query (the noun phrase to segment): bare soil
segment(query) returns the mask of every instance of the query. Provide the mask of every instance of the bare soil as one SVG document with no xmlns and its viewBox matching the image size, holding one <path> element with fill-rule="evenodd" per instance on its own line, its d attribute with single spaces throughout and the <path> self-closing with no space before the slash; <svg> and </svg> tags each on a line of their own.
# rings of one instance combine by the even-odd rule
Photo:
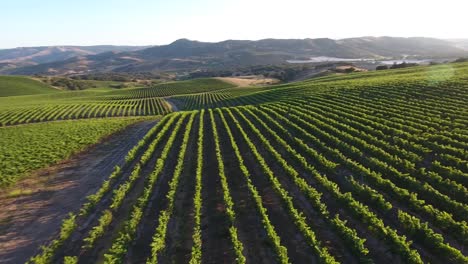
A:
<svg viewBox="0 0 468 264">
<path fill-rule="evenodd" d="M 151 243 L 153 239 L 153 235 L 159 223 L 159 215 L 161 211 L 166 209 L 168 205 L 167 195 L 169 190 L 169 183 L 172 179 L 177 161 L 177 159 L 183 137 L 183 131 L 188 122 L 188 117 L 183 122 L 182 126 L 177 134 L 176 139 L 173 144 L 167 158 L 163 169 L 155 185 L 149 201 L 144 211 L 143 216 L 138 226 L 137 233 L 133 242 L 129 247 L 125 262 L 126 263 L 144 263 L 151 253 Z M 161 154 L 156 154 L 158 158 Z M 161 152 L 163 147 L 161 146 Z"/>
<path fill-rule="evenodd" d="M 262 86 L 276 84 L 280 82 L 278 79 L 270 78 L 266 78 L 262 76 L 259 76 L 253 75 L 251 76 L 227 77 L 218 77 L 217 79 L 233 84 L 239 87 L 258 86 Z"/>
<path fill-rule="evenodd" d="M 216 156 L 214 139 L 213 134 L 213 129 L 209 115 L 205 115 L 204 144 L 204 162 L 202 176 L 202 215 L 201 219 L 202 237 L 202 263 L 234 263 L 234 256 L 233 247 L 229 231 L 229 222 L 223 198 L 223 192 L 219 173 L 218 172 L 218 164 Z"/>
<path fill-rule="evenodd" d="M 276 255 L 263 226 L 262 219 L 251 194 L 247 186 L 244 176 L 239 169 L 239 165 L 225 128 L 218 115 L 215 115 L 216 121 L 218 125 L 218 130 L 223 158 L 225 165 L 227 180 L 234 203 L 234 210 L 236 213 L 236 226 L 238 229 L 239 240 L 243 243 L 244 249 L 244 256 L 252 263 L 277 263 Z"/>
<path fill-rule="evenodd" d="M 115 165 L 122 165 L 126 154 L 148 131 L 157 121 L 145 121 L 133 125 L 105 139 L 102 143 L 98 144 L 62 163 L 37 171 L 30 176 L 21 181 L 16 185 L 21 191 L 16 195 L 0 195 L 0 263 L 23 263 L 38 252 L 39 246 L 47 242 L 58 233 L 62 221 L 68 213 L 77 211 L 85 200 L 86 196 L 96 191 L 102 182 L 112 171 Z"/>
<path fill-rule="evenodd" d="M 169 97 L 164 98 L 165 101 L 169 107 L 170 110 L 175 112 L 178 111 L 179 111 L 179 110 L 176 104 L 172 101 L 171 102 L 171 98 Z"/>
<path fill-rule="evenodd" d="M 231 129 L 241 152 L 244 156 L 244 163 L 251 173 L 252 184 L 254 184 L 262 198 L 263 205 L 267 210 L 269 218 L 277 233 L 281 238 L 281 244 L 287 248 L 289 260 L 293 263 L 318 263 L 318 262 L 306 240 L 290 215 L 287 210 L 288 210 L 284 204 L 282 199 L 277 193 L 268 177 L 258 165 L 259 163 L 238 129 L 229 115 L 228 121 L 231 125 Z M 254 142 L 255 145 L 258 149 L 261 145 L 261 142 Z M 245 127 L 244 131 L 248 131 Z"/>
<path fill-rule="evenodd" d="M 185 155 L 184 162 L 176 194 L 173 214 L 168 224 L 168 231 L 166 241 L 166 248 L 159 258 L 159 263 L 189 263 L 192 249 L 193 241 L 192 237 L 194 225 L 194 202 L 193 200 L 195 192 L 196 177 L 197 157 L 197 148 L 199 123 L 199 119 L 196 117 L 190 132 L 190 136 Z"/>
</svg>

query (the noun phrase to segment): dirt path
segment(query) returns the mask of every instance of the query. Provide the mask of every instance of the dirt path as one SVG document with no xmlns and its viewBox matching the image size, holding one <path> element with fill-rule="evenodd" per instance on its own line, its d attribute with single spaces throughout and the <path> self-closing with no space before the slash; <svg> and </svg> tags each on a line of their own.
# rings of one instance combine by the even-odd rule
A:
<svg viewBox="0 0 468 264">
<path fill-rule="evenodd" d="M 161 255 L 159 259 L 159 263 L 189 263 L 191 255 L 193 243 L 192 237 L 194 224 L 194 216 L 193 212 L 194 208 L 193 198 L 195 193 L 195 182 L 197 162 L 197 142 L 198 132 L 200 123 L 197 116 L 190 131 L 190 136 L 184 159 L 183 169 L 181 175 L 175 198 L 174 211 L 171 219 L 168 224 L 168 230 L 172 231 L 167 233 L 166 242 L 166 246 L 165 250 Z M 132 262 L 135 263 L 142 263 L 140 262 Z"/>
<path fill-rule="evenodd" d="M 175 103 L 171 101 L 169 97 L 165 97 L 167 98 L 164 98 L 170 109 L 174 112 L 179 111 L 179 110 Z"/>
<path fill-rule="evenodd" d="M 6 197 L 0 198 L 0 263 L 23 263 L 37 252 L 38 247 L 46 242 L 58 232 L 62 221 L 70 211 L 78 211 L 86 196 L 96 191 L 102 182 L 112 171 L 114 166 L 123 163 L 126 154 L 147 132 L 157 121 L 146 121 L 131 126 L 107 139 L 104 143 L 96 145 L 84 153 L 79 154 L 67 161 L 51 167 L 45 170 L 38 171 L 36 175 L 20 182 L 17 186 L 35 186 L 36 184 L 41 187 L 31 190 L 31 194 L 26 194 L 16 197 Z"/>
<path fill-rule="evenodd" d="M 208 113 L 205 114 L 204 147 L 203 153 L 204 157 L 204 161 L 202 179 L 202 216 L 201 220 L 202 234 L 202 263 L 234 263 L 235 257 L 233 251 L 233 246 L 230 238 L 229 229 L 230 224 L 223 198 L 223 191 L 221 183 L 221 178 L 218 172 L 218 164 L 215 150 L 215 141 L 213 135 L 213 128 Z"/>
</svg>

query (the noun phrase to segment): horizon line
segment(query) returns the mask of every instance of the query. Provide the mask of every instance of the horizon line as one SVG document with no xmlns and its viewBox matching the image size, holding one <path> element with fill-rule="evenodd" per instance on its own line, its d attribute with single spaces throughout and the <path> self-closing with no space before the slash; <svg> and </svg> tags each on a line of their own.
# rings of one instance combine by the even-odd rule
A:
<svg viewBox="0 0 468 264">
<path fill-rule="evenodd" d="M 30 45 L 11 47 L 5 47 L 7 48 L 0 47 L 0 50 L 16 49 L 25 48 L 32 48 L 55 47 L 95 47 L 104 46 L 127 47 L 149 47 L 162 46 L 169 45 L 177 41 L 182 40 L 187 40 L 195 42 L 210 43 L 218 43 L 228 41 L 251 41 L 274 40 L 302 40 L 313 39 L 311 40 L 320 39 L 326 39 L 335 40 L 335 41 L 348 39 L 369 38 L 405 38 L 403 39 L 420 38 L 433 39 L 454 41 L 455 40 L 468 40 L 468 37 L 445 38 L 431 37 L 419 36 L 405 37 L 384 35 L 378 36 L 373 36 L 370 35 L 366 36 L 351 37 L 341 38 L 320 37 L 312 38 L 309 37 L 305 38 L 278 38 L 270 37 L 272 38 L 250 39 L 228 39 L 217 41 L 209 41 L 197 40 L 186 38 L 180 38 L 176 39 L 171 42 L 164 44 L 148 44 L 138 45 L 116 44 L 102 44 L 80 45 L 69 44 L 39 45 Z"/>
</svg>

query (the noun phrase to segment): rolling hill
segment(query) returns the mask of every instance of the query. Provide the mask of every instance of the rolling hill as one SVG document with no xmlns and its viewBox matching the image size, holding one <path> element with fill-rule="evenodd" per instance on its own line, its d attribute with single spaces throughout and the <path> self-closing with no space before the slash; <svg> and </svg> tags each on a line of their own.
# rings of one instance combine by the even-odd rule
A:
<svg viewBox="0 0 468 264">
<path fill-rule="evenodd" d="M 141 49 L 147 48 L 147 46 L 122 46 L 100 45 L 98 46 L 53 46 L 31 47 L 21 47 L 10 49 L 6 49 L 0 50 L 0 70 L 10 70 L 15 68 L 35 65 L 39 64 L 65 60 L 77 56 L 82 56 L 93 55 L 106 52 L 122 52 L 135 51 Z"/>
<path fill-rule="evenodd" d="M 454 43 L 456 47 L 463 49 L 468 51 L 468 39 L 451 39 L 450 42 Z"/>
<path fill-rule="evenodd" d="M 0 147 L 0 181 L 23 189 L 22 177 L 41 179 L 40 188 L 29 188 L 27 193 L 15 193 L 16 199 L 0 197 L 0 216 L 10 213 L 3 222 L 0 239 L 6 246 L 0 252 L 0 259 L 12 263 L 347 263 L 468 263 L 468 174 L 468 92 L 468 63 L 445 64 L 321 77 L 305 81 L 264 87 L 226 87 L 226 83 L 204 80 L 159 84 L 150 88 L 107 91 L 80 91 L 55 94 L 0 98 L 0 137 L 4 142 Z M 25 176 L 20 174 L 47 165 L 74 150 L 131 122 L 130 116 L 145 116 L 148 121 L 129 128 L 90 151 L 66 160 L 71 167 L 60 165 L 46 168 L 51 174 Z M 35 205 L 34 217 L 24 217 L 24 209 Z M 16 241 L 28 237 L 24 246 L 5 242 Z M 59 179 L 71 184 L 56 188 Z M 167 109 L 169 101 L 178 108 Z M 45 226 L 42 219 L 51 219 Z"/>
<path fill-rule="evenodd" d="M 324 38 L 320 39 L 266 39 L 257 41 L 237 40 L 230 40 L 214 43 L 203 42 L 180 39 L 168 45 L 157 46 L 135 51 L 117 52 L 108 52 L 91 55 L 82 55 L 58 61 L 3 71 L 6 73 L 23 75 L 42 74 L 54 75 L 61 74 L 77 74 L 93 72 L 129 72 L 194 71 L 206 69 L 223 69 L 259 65 L 278 65 L 294 59 L 307 59 L 311 57 L 321 56 L 345 58 L 368 58 L 372 59 L 393 58 L 401 59 L 410 56 L 416 58 L 441 58 L 446 59 L 466 56 L 468 51 L 458 48 L 454 43 L 443 40 L 427 38 L 367 37 L 336 40 Z"/>
<path fill-rule="evenodd" d="M 47 94 L 59 92 L 59 90 L 52 87 L 39 81 L 37 81 L 27 77 L 15 76 L 0 76 L 0 97 L 20 95 L 28 95 L 43 94 Z"/>
</svg>

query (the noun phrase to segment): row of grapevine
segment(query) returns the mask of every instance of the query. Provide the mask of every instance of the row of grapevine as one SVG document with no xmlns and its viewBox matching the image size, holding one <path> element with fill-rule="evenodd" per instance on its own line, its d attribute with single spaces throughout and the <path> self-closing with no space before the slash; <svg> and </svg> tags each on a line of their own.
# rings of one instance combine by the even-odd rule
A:
<svg viewBox="0 0 468 264">
<path fill-rule="evenodd" d="M 262 156 L 258 151 L 256 147 L 244 130 L 237 119 L 234 116 L 231 111 L 227 108 L 227 112 L 236 126 L 245 141 L 256 158 L 262 169 L 264 174 L 266 174 L 271 182 L 275 190 L 282 199 L 289 212 L 295 223 L 301 231 L 306 238 L 310 246 L 319 257 L 322 262 L 327 263 L 336 263 L 336 261 L 330 254 L 326 248 L 322 247 L 316 237 L 316 235 L 312 229 L 307 224 L 302 212 L 298 211 L 294 204 L 294 200 L 283 187 L 276 177 L 271 169 L 267 164 L 265 160 Z M 284 165 L 285 160 L 282 160 Z"/>
<path fill-rule="evenodd" d="M 394 173 L 390 174 L 380 171 L 387 167 L 373 166 L 371 170 L 361 164 L 368 165 L 365 159 L 359 159 L 359 153 L 353 158 L 363 163 L 353 166 L 356 170 L 366 174 L 373 178 L 378 177 L 382 177 L 382 175 L 391 176 L 390 180 L 387 179 L 383 182 L 376 182 L 382 191 L 389 192 L 403 202 L 407 203 L 411 208 L 425 214 L 434 219 L 435 222 L 442 226 L 448 226 L 449 230 L 453 229 L 462 232 L 456 235 L 461 239 L 466 234 L 466 222 L 457 222 L 453 220 L 451 216 L 431 205 L 426 205 L 425 201 L 416 198 L 414 193 L 408 192 L 407 187 L 410 191 L 414 188 L 420 193 L 431 193 L 432 202 L 438 202 L 434 205 L 442 204 L 446 207 L 452 205 L 448 208 L 443 208 L 451 213 L 456 212 L 456 209 L 449 210 L 458 206 L 447 197 L 441 195 L 428 185 L 418 185 L 416 181 L 409 181 L 412 179 L 410 176 L 399 173 Z M 327 134 L 310 123 L 299 117 L 293 114 L 290 114 L 291 117 L 310 129 L 314 129 L 318 134 L 323 136 L 327 143 L 332 145 L 337 144 L 348 149 L 343 152 L 347 154 L 353 151 L 348 144 Z M 375 158 L 369 158 L 375 161 L 378 160 Z M 320 122 L 316 122 L 316 124 L 320 124 Z M 354 151 L 358 151 L 357 147 Z"/>
<path fill-rule="evenodd" d="M 196 182 L 194 200 L 194 216 L 195 220 L 192 237 L 193 241 L 190 263 L 193 264 L 201 263 L 202 255 L 202 244 L 201 223 L 202 197 L 201 198 L 202 190 L 202 181 L 203 161 L 204 121 L 204 115 L 205 113 L 203 109 L 200 113 L 199 126 L 197 148 L 197 159 L 196 178 Z"/>
<path fill-rule="evenodd" d="M 342 157 L 344 158 L 340 161 L 343 162 L 347 166 L 352 168 L 353 167 L 358 170 L 357 162 L 354 166 L 353 163 L 349 163 L 349 158 Z M 451 223 L 455 224 L 455 228 L 458 224 L 449 218 L 446 217 L 449 216 L 445 214 L 444 217 L 439 220 L 440 222 L 444 221 L 446 223 L 444 224 Z M 366 176 L 371 177 L 368 179 L 371 179 L 378 176 L 377 174 L 370 174 L 365 170 L 360 170 L 355 172 L 361 174 L 365 173 Z M 420 208 L 420 210 L 433 210 L 429 212 L 434 212 L 434 208 L 425 206 L 427 207 L 421 206 L 423 207 L 417 207 L 415 208 Z M 381 183 L 387 182 L 385 183 L 390 185 L 387 186 L 391 186 L 392 183 L 387 180 L 385 181 L 380 180 Z M 465 237 L 466 237 L 463 232 L 459 235 L 460 238 Z M 331 152 L 335 151 L 336 150 L 329 149 L 326 151 Z M 334 154 L 332 154 L 336 157 L 340 157 L 338 156 L 343 154 L 336 155 L 338 154 L 338 153 Z M 413 200 L 408 200 L 411 206 Z M 305 136 L 306 135 L 306 131 L 303 131 Z M 403 190 L 405 189 L 400 189 L 400 191 L 405 191 Z M 419 204 L 422 202 L 420 201 L 417 203 Z M 399 194 L 403 195 L 404 192 Z M 396 192 L 397 195 L 400 192 Z M 396 188 L 395 191 L 397 191 Z"/>
<path fill-rule="evenodd" d="M 138 163 L 134 168 L 129 177 L 126 181 L 115 188 L 112 198 L 112 202 L 109 206 L 108 210 L 112 212 L 117 212 L 126 197 L 129 193 L 135 183 L 141 176 L 141 171 L 142 167 L 145 163 L 144 159 L 146 153 L 152 153 L 152 149 L 149 147 L 145 154 L 142 155 L 141 163 Z M 111 223 L 108 221 L 103 221 L 99 220 L 99 224 L 93 227 L 89 234 L 89 236 L 83 239 L 85 243 L 83 247 L 91 248 L 96 239 L 103 235 L 107 227 Z M 177 121 L 174 131 L 177 131 L 180 127 L 184 119 L 183 116 Z M 161 136 L 155 139 L 155 146 L 159 143 L 162 138 Z M 105 210 L 100 219 L 108 217 Z M 168 130 L 163 128 L 160 132 L 165 132 Z M 166 126 L 169 127 L 170 123 Z"/>
<path fill-rule="evenodd" d="M 158 263 L 168 248 L 169 227 L 176 209 L 176 197 L 181 190 L 180 183 L 188 174 L 187 153 L 195 152 L 194 189 L 191 230 L 190 263 L 202 263 L 204 234 L 202 219 L 205 204 L 202 195 L 206 190 L 203 186 L 206 125 L 211 126 L 214 146 L 217 168 L 225 210 L 231 246 L 237 263 L 248 262 L 239 232 L 243 228 L 237 221 L 236 203 L 230 190 L 229 179 L 225 173 L 225 151 L 233 150 L 237 174 L 231 177 L 241 177 L 255 206 L 256 215 L 262 223 L 266 237 L 279 263 L 291 263 L 290 246 L 297 242 L 283 243 L 283 226 L 275 224 L 264 190 L 266 184 L 271 188 L 298 234 L 307 244 L 310 254 L 322 263 L 338 263 L 343 259 L 329 243 L 341 243 L 347 247 L 340 250 L 354 254 L 353 259 L 361 263 L 372 263 L 384 257 L 378 251 L 381 246 L 399 260 L 408 263 L 421 263 L 436 254 L 438 259 L 455 263 L 465 263 L 464 247 L 467 235 L 463 201 L 463 188 L 456 190 L 457 182 L 439 181 L 436 175 L 426 175 L 418 169 L 427 154 L 411 144 L 418 133 L 407 139 L 390 144 L 391 137 L 385 132 L 397 128 L 395 121 L 386 123 L 370 117 L 358 115 L 352 107 L 342 117 L 327 104 L 309 103 L 302 99 L 292 99 L 285 102 L 177 113 L 166 116 L 128 153 L 123 167 L 117 167 L 109 178 L 94 195 L 90 196 L 78 215 L 72 214 L 64 223 L 61 234 L 41 255 L 31 260 L 35 263 L 51 263 L 61 256 L 68 261 L 83 261 L 104 244 L 110 244 L 99 253 L 106 263 L 124 263 L 130 259 L 129 250 L 134 248 L 151 200 L 155 198 L 155 186 L 168 183 L 169 189 L 165 198 L 167 206 L 158 210 L 147 263 Z M 169 158 L 169 153 L 177 154 L 177 160 L 168 182 L 159 180 Z M 86 221 L 85 235 L 73 240 L 74 247 L 63 246 Z M 315 222 L 321 221 L 331 232 L 326 237 Z M 137 193 L 135 203 L 128 197 L 133 191 Z M 366 240 L 380 239 L 382 244 L 376 245 Z M 123 204 L 132 205 L 127 214 L 123 208 Z M 158 152 L 154 166 L 148 162 Z M 135 187 L 137 182 L 143 182 L 141 192 Z M 452 167 L 439 164 L 438 171 Z M 220 139 L 219 130 L 228 136 Z M 100 211 L 95 216 L 91 214 L 97 207 Z M 445 134 L 444 141 L 450 141 L 450 136 Z M 116 232 L 116 237 L 108 236 L 110 232 Z M 198 123 L 197 137 L 193 131 Z M 181 137 L 181 143 L 176 143 L 176 137 Z M 252 166 L 258 166 L 258 170 L 253 170 Z M 331 237 L 333 241 L 325 243 Z"/>
<path fill-rule="evenodd" d="M 62 104 L 53 104 L 41 106 L 34 106 L 22 107 L 12 110 L 4 112 L 0 112 L 0 126 L 12 125 L 37 122 L 52 121 L 72 119 L 95 118 L 123 116 L 135 116 L 158 115 L 163 115 L 169 113 L 170 109 L 164 99 L 158 98 L 148 98 L 150 99 L 128 100 L 121 100 L 97 102 L 74 103 Z"/>
<path fill-rule="evenodd" d="M 322 194 L 310 185 L 302 178 L 300 176 L 296 169 L 290 165 L 288 163 L 269 142 L 269 141 L 253 124 L 240 109 L 235 109 L 246 123 L 250 126 L 256 136 L 260 137 L 262 142 L 275 157 L 292 178 L 299 188 L 308 198 L 313 207 L 317 210 L 330 226 L 338 232 L 340 236 L 344 239 L 359 258 L 361 262 L 369 262 L 368 256 L 369 250 L 364 246 L 365 240 L 356 235 L 356 231 L 348 227 L 344 221 L 340 219 L 338 214 L 332 217 L 325 204 L 322 200 Z M 292 155 L 298 159 L 307 168 L 312 170 L 312 168 L 306 163 L 304 158 L 297 151 L 292 148 L 279 136 L 262 120 L 248 108 L 241 108 L 256 121 L 260 123 L 263 128 L 281 145 Z"/>
<path fill-rule="evenodd" d="M 221 119 L 228 136 L 236 157 L 240 169 L 247 183 L 248 188 L 255 202 L 257 209 L 261 216 L 264 227 L 277 255 L 278 261 L 282 263 L 289 263 L 289 259 L 286 247 L 281 244 L 281 239 L 278 235 L 276 231 L 269 218 L 267 210 L 263 205 L 262 199 L 257 189 L 253 184 L 251 179 L 251 175 L 244 163 L 243 155 L 241 153 L 237 143 L 228 124 L 226 119 L 220 110 L 218 108 L 218 113 Z"/>
<path fill-rule="evenodd" d="M 220 140 L 217 127 L 214 116 L 213 112 L 210 108 L 209 112 L 215 146 L 216 156 L 218 164 L 218 173 L 220 177 L 221 184 L 223 192 L 223 200 L 226 207 L 226 212 L 229 218 L 230 224 L 229 230 L 231 239 L 236 256 L 236 263 L 241 264 L 246 263 L 246 259 L 242 252 L 244 247 L 241 241 L 239 241 L 238 234 L 238 230 L 236 226 L 236 214 L 234 210 L 234 204 L 232 196 L 229 187 L 225 172 L 225 167 L 221 150 L 220 144 Z"/>
<path fill-rule="evenodd" d="M 175 197 L 179 183 L 181 174 L 184 167 L 185 154 L 187 150 L 187 146 L 189 139 L 192 126 L 195 116 L 194 112 L 190 117 L 189 123 L 188 123 L 185 131 L 177 160 L 177 164 L 174 172 L 173 177 L 169 184 L 169 191 L 167 195 L 168 205 L 166 209 L 160 212 L 158 219 L 158 223 L 157 227 L 153 236 L 153 240 L 151 244 L 151 256 L 147 259 L 147 263 L 158 263 L 158 257 L 160 253 L 165 247 L 166 243 L 167 229 L 168 224 L 171 218 L 172 214 L 174 210 L 174 203 Z"/>
<path fill-rule="evenodd" d="M 383 197 L 372 193 L 373 190 L 369 189 L 368 186 L 364 187 L 361 185 L 357 185 L 357 181 L 352 180 L 352 184 L 356 187 L 358 187 L 358 189 L 353 189 L 353 194 L 357 194 L 360 192 L 364 192 L 364 191 L 369 193 L 369 196 L 368 194 L 366 198 L 361 201 L 371 204 L 373 203 L 368 202 L 373 196 L 376 201 L 378 201 L 377 205 L 381 205 L 381 208 L 387 211 L 391 209 L 391 204 L 385 201 Z M 270 117 L 267 115 L 263 115 L 266 119 Z M 304 167 L 305 167 L 309 164 L 305 163 L 304 163 Z M 289 147 L 288 151 L 293 153 Z M 277 140 L 282 138 L 280 138 L 278 136 Z M 301 161 L 301 159 L 298 160 Z"/>
<path fill-rule="evenodd" d="M 114 170 L 108 178 L 95 193 L 87 197 L 87 201 L 82 206 L 78 215 L 81 218 L 87 219 L 87 218 L 99 202 L 107 195 L 111 195 L 111 203 L 106 211 L 104 210 L 98 220 L 98 224 L 91 228 L 90 232 L 83 240 L 84 243 L 83 248 L 88 248 L 92 246 L 96 239 L 100 237 L 104 233 L 106 228 L 110 223 L 112 219 L 112 209 L 117 210 L 123 199 L 130 189 L 132 185 L 137 179 L 141 170 L 141 165 L 147 161 L 142 153 L 142 163 L 137 163 L 133 168 L 128 178 L 119 184 L 119 178 L 123 178 L 121 166 L 116 166 Z M 31 258 L 31 263 L 48 263 L 52 262 L 56 252 L 66 241 L 78 226 L 78 220 L 76 214 L 71 214 L 63 222 L 59 238 L 55 239 L 47 246 L 42 248 L 42 253 Z M 174 120 L 175 115 L 165 118 L 141 140 L 148 142 L 157 132 L 158 134 L 145 152 L 152 152 L 156 144 L 162 139 L 164 134 L 168 131 Z M 137 153 L 141 152 L 145 145 L 143 144 L 137 144 L 129 153 L 123 167 L 126 168 L 130 166 Z M 110 193 L 111 189 L 114 192 Z"/>
<path fill-rule="evenodd" d="M 378 157 L 384 159 L 387 163 L 400 170 L 417 176 L 419 181 L 437 185 L 441 188 L 439 191 L 452 195 L 465 202 L 468 193 L 465 187 L 459 183 L 442 177 L 435 172 L 428 172 L 425 170 L 418 170 L 416 163 L 401 158 L 401 156 L 397 153 L 404 153 L 404 150 L 383 140 L 374 137 L 370 135 L 372 130 L 366 130 L 369 128 L 363 127 L 359 130 L 343 125 L 350 122 L 342 121 L 344 118 L 335 114 L 330 114 L 330 111 L 323 112 L 319 109 L 312 108 L 314 112 L 321 113 L 317 117 L 330 124 L 334 124 L 336 128 L 342 128 L 342 131 L 346 131 L 356 137 L 348 136 L 350 142 L 358 143 Z M 417 154 L 408 150 L 407 154 L 416 157 L 416 161 L 421 159 Z M 298 105 L 298 107 L 309 109 L 309 106 L 303 105 Z M 332 119 L 325 116 L 332 115 Z M 369 134 L 364 133 L 369 131 Z"/>
<path fill-rule="evenodd" d="M 163 97 L 185 94 L 194 94 L 228 89 L 235 86 L 231 84 L 218 79 L 196 79 L 192 80 L 184 81 L 161 83 L 152 85 L 146 88 L 126 89 L 117 90 L 106 93 L 101 96 L 107 99 L 116 100 L 122 100 L 146 98 Z"/>
<path fill-rule="evenodd" d="M 416 251 L 408 246 L 411 244 L 407 242 L 404 237 L 398 236 L 396 232 L 388 227 L 375 215 L 364 206 L 353 199 L 353 197 L 348 194 L 342 194 L 336 184 L 330 181 L 325 177 L 316 172 L 314 168 L 307 164 L 304 159 L 299 156 L 294 157 L 303 162 L 302 165 L 308 170 L 310 174 L 316 177 L 318 183 L 322 184 L 324 189 L 331 193 L 337 200 L 342 201 L 353 214 L 360 218 L 359 221 L 364 221 L 369 224 L 368 228 L 372 231 L 381 236 L 382 235 L 387 236 L 390 247 L 394 249 L 396 253 L 400 254 L 405 261 L 412 263 L 421 263 L 420 258 Z M 353 243 L 355 248 L 361 248 L 359 254 L 366 253 L 361 251 L 363 241 L 358 238 L 355 233 L 350 230 L 351 234 L 345 232 L 346 235 L 351 235 L 351 238 L 344 238 Z M 307 189 L 311 190 L 303 180 L 302 183 L 302 189 Z M 292 175 L 295 175 L 294 171 L 290 167 L 288 172 Z M 296 182 L 301 182 L 298 178 Z"/>
<path fill-rule="evenodd" d="M 100 261 L 107 263 L 148 262 L 176 262 L 181 259 L 191 263 L 201 263 L 207 261 L 246 263 L 262 258 L 265 262 L 375 263 L 384 262 L 407 263 L 467 263 L 468 225 L 468 152 L 468 118 L 466 104 L 466 66 L 454 66 L 455 72 L 450 80 L 428 83 L 426 71 L 408 69 L 398 70 L 391 76 L 381 72 L 322 77 L 313 80 L 265 88 L 232 88 L 220 89 L 188 87 L 186 91 L 200 94 L 183 93 L 170 85 L 162 90 L 127 89 L 96 97 L 84 113 L 84 117 L 94 117 L 102 104 L 108 103 L 117 107 L 122 100 L 127 103 L 117 110 L 110 105 L 105 109 L 109 112 L 139 114 L 127 107 L 135 102 L 168 95 L 179 110 L 201 110 L 169 114 L 128 153 L 125 165 L 117 167 L 96 193 L 88 198 L 80 213 L 70 215 L 56 239 L 37 261 L 49 263 L 63 260 L 70 263 Z M 65 106 L 48 105 L 45 111 L 47 118 L 74 117 Z M 25 109 L 23 117 L 12 109 L 4 112 L 5 116 L 28 122 L 24 116 L 43 117 L 32 109 Z M 214 257 L 208 256 L 218 241 L 223 252 Z M 74 104 L 72 111 L 80 111 L 78 104 Z M 445 70 L 435 67 L 437 73 Z"/>
<path fill-rule="evenodd" d="M 105 255 L 105 263 L 122 263 L 129 245 L 134 238 L 140 221 L 143 215 L 144 210 L 148 203 L 156 183 L 165 165 L 167 158 L 175 140 L 184 118 L 184 115 L 178 122 L 172 132 L 156 162 L 156 165 L 154 169 L 146 180 L 145 186 L 146 186 L 133 208 L 128 218 L 124 224 L 124 228 L 119 233 L 117 239 L 113 242 L 111 247 Z"/>
</svg>

